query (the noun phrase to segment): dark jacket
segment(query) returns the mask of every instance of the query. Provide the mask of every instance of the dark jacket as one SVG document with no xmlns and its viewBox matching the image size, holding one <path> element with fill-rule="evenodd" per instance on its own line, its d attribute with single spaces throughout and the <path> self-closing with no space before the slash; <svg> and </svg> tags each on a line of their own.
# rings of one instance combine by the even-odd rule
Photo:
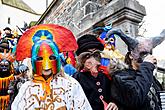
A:
<svg viewBox="0 0 165 110">
<path fill-rule="evenodd" d="M 99 73 L 97 77 L 96 78 L 92 76 L 89 72 L 78 72 L 80 73 L 75 73 L 73 76 L 81 85 L 88 99 L 90 104 L 91 104 L 93 110 L 104 110 L 104 106 L 100 98 L 98 97 L 102 96 L 104 97 L 103 100 L 107 103 L 109 103 L 111 98 L 110 97 L 110 81 L 103 73 Z"/>
<path fill-rule="evenodd" d="M 112 75 L 111 92 L 112 98 L 119 108 L 119 110 L 161 110 L 161 106 L 160 99 L 158 91 L 162 90 L 161 89 L 156 79 L 153 75 L 154 65 L 148 62 L 143 62 L 141 65 L 139 70 L 137 71 L 130 69 L 119 71 L 117 71 L 114 73 Z"/>
</svg>

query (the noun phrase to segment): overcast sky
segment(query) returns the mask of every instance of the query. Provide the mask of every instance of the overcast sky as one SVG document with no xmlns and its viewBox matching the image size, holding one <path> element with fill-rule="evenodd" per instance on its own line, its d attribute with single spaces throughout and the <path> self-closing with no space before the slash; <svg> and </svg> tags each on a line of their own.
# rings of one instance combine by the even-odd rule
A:
<svg viewBox="0 0 165 110">
<path fill-rule="evenodd" d="M 144 27 L 147 31 L 144 35 L 144 36 L 149 37 L 153 37 L 159 35 L 164 28 L 165 30 L 165 12 L 164 14 L 165 8 L 165 0 L 138 0 L 140 4 L 144 5 L 146 9 L 146 14 L 147 14 L 144 18 L 145 23 L 144 24 L 143 29 Z M 161 59 L 165 59 L 165 52 L 163 48 L 165 47 L 165 40 L 161 45 L 158 46 L 154 49 L 153 53 L 157 58 Z"/>
<path fill-rule="evenodd" d="M 146 30 L 147 28 L 147 33 L 146 31 L 145 36 L 153 36 L 158 35 L 161 31 L 161 30 L 165 28 L 165 14 L 163 13 L 165 9 L 165 0 L 138 0 L 140 4 L 144 5 L 146 9 L 146 14 L 148 14 L 144 17 L 145 25 L 144 23 Z"/>
<path fill-rule="evenodd" d="M 27 4 L 35 11 L 40 14 L 41 14 L 45 11 L 46 7 L 46 1 L 48 1 L 48 5 L 49 4 L 53 1 L 51 0 L 22 0 Z"/>
</svg>

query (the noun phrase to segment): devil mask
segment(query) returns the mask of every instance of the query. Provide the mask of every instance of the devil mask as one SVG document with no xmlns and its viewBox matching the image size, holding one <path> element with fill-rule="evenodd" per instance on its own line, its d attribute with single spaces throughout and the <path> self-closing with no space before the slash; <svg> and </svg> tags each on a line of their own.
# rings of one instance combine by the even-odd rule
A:
<svg viewBox="0 0 165 110">
<path fill-rule="evenodd" d="M 147 55 L 147 54 L 151 54 L 152 53 L 152 49 L 154 48 L 165 40 L 165 30 L 163 30 L 159 36 L 153 37 L 147 37 L 149 38 L 143 37 L 137 37 L 136 39 L 128 36 L 123 33 L 120 29 L 114 30 L 116 29 L 114 29 L 110 30 L 107 34 L 107 37 L 112 35 L 115 34 L 119 36 L 120 36 L 121 39 L 125 42 L 128 47 L 128 51 L 131 51 L 131 53 L 134 59 L 138 61 L 140 64 L 142 61 L 143 57 Z"/>
</svg>

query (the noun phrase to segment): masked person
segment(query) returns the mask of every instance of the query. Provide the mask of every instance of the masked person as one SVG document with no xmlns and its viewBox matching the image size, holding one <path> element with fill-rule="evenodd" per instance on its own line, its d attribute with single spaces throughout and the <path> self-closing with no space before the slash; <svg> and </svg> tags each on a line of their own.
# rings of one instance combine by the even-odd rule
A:
<svg viewBox="0 0 165 110">
<path fill-rule="evenodd" d="M 12 63 L 13 62 L 15 58 L 14 59 L 13 54 L 10 53 L 12 52 L 6 53 L 6 49 L 4 52 L 5 53 L 0 53 L 0 110 L 6 110 L 6 109 L 8 106 L 9 101 L 10 97 L 7 91 L 8 91 L 9 84 L 14 78 L 13 73 L 14 75 L 14 69 Z"/>
<path fill-rule="evenodd" d="M 77 68 L 78 72 L 73 75 L 73 76 L 81 85 L 91 105 L 93 110 L 107 110 L 108 107 L 109 109 L 110 110 L 117 110 L 117 106 L 113 103 L 111 103 L 110 88 L 110 81 L 108 77 L 100 71 L 98 71 L 98 69 L 101 64 L 100 62 L 101 58 L 100 52 L 104 49 L 104 47 L 102 43 L 97 39 L 95 35 L 87 34 L 85 35 L 84 35 L 77 40 L 78 46 L 76 53 L 78 56 L 78 63 Z M 110 105 L 107 107 L 108 103 Z"/>
<path fill-rule="evenodd" d="M 7 26 L 4 30 L 4 32 L 5 32 L 3 36 L 6 38 L 12 38 L 12 36 L 13 36 L 11 32 L 12 30 L 8 27 Z"/>
<path fill-rule="evenodd" d="M 19 65 L 15 70 L 16 70 L 16 74 L 14 74 L 14 80 L 10 81 L 8 89 L 8 93 L 10 96 L 10 98 L 7 110 L 11 110 L 11 105 L 17 94 L 18 94 L 19 90 L 23 83 L 24 83 L 29 80 L 28 73 L 29 68 L 25 65 L 23 64 Z"/>
<path fill-rule="evenodd" d="M 32 47 L 31 54 L 31 59 L 34 75 L 32 80 L 24 83 L 19 90 L 19 92 L 14 101 L 12 104 L 12 110 L 21 110 L 28 109 L 35 110 L 33 109 L 48 110 L 72 110 L 70 109 L 77 110 L 91 110 L 91 107 L 80 85 L 75 79 L 71 77 L 66 75 L 63 70 L 61 65 L 59 53 L 59 50 L 57 46 L 53 40 L 53 35 L 47 30 L 45 30 L 45 27 L 49 28 L 49 26 L 45 25 L 44 26 L 42 31 L 42 25 L 41 27 L 32 38 L 34 43 Z M 30 31 L 29 29 L 27 33 Z M 62 32 L 64 31 L 59 31 Z"/>
<path fill-rule="evenodd" d="M 153 75 L 153 72 L 155 68 L 155 64 L 157 63 L 156 59 L 152 54 L 152 49 L 162 42 L 165 38 L 165 31 L 162 32 L 159 37 L 146 38 L 142 38 L 142 37 L 134 39 L 125 35 L 121 30 L 112 30 L 108 32 L 107 36 L 109 36 L 113 34 L 116 34 L 127 44 L 128 48 L 128 52 L 125 57 L 125 63 L 130 67 L 124 66 L 124 65 L 119 67 L 119 63 L 120 64 L 119 60 L 113 60 L 113 63 L 110 64 L 110 73 L 112 77 L 111 90 L 112 98 L 119 108 L 119 110 L 161 110 L 161 105 L 159 93 L 162 89 L 161 85 L 160 84 Z"/>
</svg>

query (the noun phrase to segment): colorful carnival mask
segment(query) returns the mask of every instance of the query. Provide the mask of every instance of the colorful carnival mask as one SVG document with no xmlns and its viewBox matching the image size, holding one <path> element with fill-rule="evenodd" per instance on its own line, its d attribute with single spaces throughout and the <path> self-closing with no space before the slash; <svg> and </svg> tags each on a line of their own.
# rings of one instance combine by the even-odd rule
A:
<svg viewBox="0 0 165 110">
<path fill-rule="evenodd" d="M 35 42 L 32 48 L 32 63 L 33 69 L 35 74 L 41 75 L 42 74 L 42 70 L 47 70 L 51 69 L 53 73 L 54 74 L 58 73 L 60 69 L 60 64 L 61 66 L 60 62 L 59 51 L 57 45 L 50 39 L 52 39 L 52 35 L 49 31 L 45 30 L 39 30 L 41 31 L 37 31 L 33 38 L 34 43 Z"/>
<path fill-rule="evenodd" d="M 58 25 L 52 24 L 42 24 L 35 26 L 26 31 L 20 38 L 17 45 L 16 52 L 16 60 L 20 61 L 28 57 L 29 58 L 31 57 L 34 74 L 41 74 L 41 69 L 47 69 L 51 68 L 54 74 L 58 72 L 59 72 L 61 65 L 59 56 L 59 52 L 63 52 L 74 51 L 76 50 L 78 46 L 77 45 L 76 40 L 72 32 L 64 27 Z M 52 66 L 55 65 L 57 66 Z"/>
<path fill-rule="evenodd" d="M 111 49 L 114 50 L 115 49 L 115 45 L 116 39 L 114 34 L 105 38 L 105 45 L 107 49 Z"/>
<path fill-rule="evenodd" d="M 53 73 L 54 74 L 58 73 L 60 69 L 60 58 L 58 53 L 58 49 L 56 45 L 52 41 L 48 40 L 41 40 L 43 41 L 39 41 L 36 43 L 35 44 L 32 48 L 32 61 L 33 69 L 36 74 L 41 75 L 42 71 L 43 70 L 47 70 L 51 69 Z"/>
<path fill-rule="evenodd" d="M 10 62 L 8 60 L 4 59 L 3 58 L 0 62 L 0 71 L 4 72 L 9 71 L 10 67 Z"/>
<path fill-rule="evenodd" d="M 13 65 L 11 64 L 14 60 L 16 58 L 14 58 L 12 53 L 11 55 L 11 51 L 7 53 L 6 54 L 6 49 L 3 54 L 2 52 L 0 55 L 0 77 L 2 78 L 9 77 L 13 72 Z"/>
</svg>

